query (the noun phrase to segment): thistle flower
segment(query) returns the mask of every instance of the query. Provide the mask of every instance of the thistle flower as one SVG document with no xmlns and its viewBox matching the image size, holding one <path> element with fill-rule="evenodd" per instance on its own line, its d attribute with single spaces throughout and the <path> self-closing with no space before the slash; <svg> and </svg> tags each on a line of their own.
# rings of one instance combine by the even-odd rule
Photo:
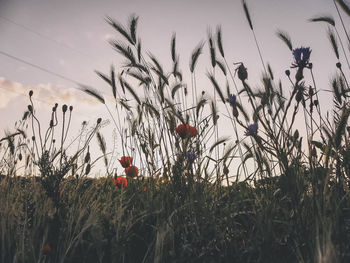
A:
<svg viewBox="0 0 350 263">
<path fill-rule="evenodd" d="M 120 159 L 119 161 L 123 168 L 126 168 L 130 166 L 133 160 L 133 158 L 132 157 L 128 157 L 125 156 L 121 157 L 121 161 Z"/>
<path fill-rule="evenodd" d="M 297 48 L 292 51 L 295 61 L 296 62 L 292 65 L 294 66 L 299 67 L 304 67 L 308 65 L 309 63 L 309 62 L 311 51 L 309 47 L 306 48 L 302 47 L 301 48 Z"/>
<path fill-rule="evenodd" d="M 188 158 L 189 163 L 193 163 L 197 157 L 195 153 L 187 152 L 186 154 L 187 160 Z"/>
<path fill-rule="evenodd" d="M 127 188 L 128 183 L 126 178 L 122 177 L 117 177 L 114 181 L 114 186 L 118 186 L 119 188 L 124 187 L 122 188 Z"/>
<path fill-rule="evenodd" d="M 126 176 L 130 177 L 133 178 L 131 177 L 136 177 L 138 174 L 138 168 L 135 166 L 130 166 L 126 168 L 125 167 L 125 172 Z"/>
<path fill-rule="evenodd" d="M 247 127 L 247 131 L 245 133 L 246 136 L 253 136 L 257 135 L 258 125 L 258 123 L 253 123 L 255 124 L 252 124 Z"/>
</svg>

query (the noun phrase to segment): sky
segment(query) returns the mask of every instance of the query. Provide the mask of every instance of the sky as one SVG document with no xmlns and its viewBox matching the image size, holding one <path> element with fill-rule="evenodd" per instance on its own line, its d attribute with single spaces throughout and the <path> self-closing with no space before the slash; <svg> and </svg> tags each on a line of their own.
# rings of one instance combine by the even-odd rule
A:
<svg viewBox="0 0 350 263">
<path fill-rule="evenodd" d="M 20 120 L 28 102 L 28 90 L 33 89 L 37 107 L 48 117 L 51 108 L 55 102 L 74 105 L 74 125 L 78 126 L 84 119 L 93 122 L 99 117 L 108 118 L 106 110 L 88 95 L 77 89 L 77 82 L 93 87 L 102 93 L 107 98 L 111 96 L 111 92 L 107 85 L 98 77 L 94 71 L 108 72 L 112 63 L 120 72 L 123 59 L 109 46 L 108 39 L 118 39 L 118 34 L 104 20 L 109 16 L 125 24 L 131 14 L 139 15 L 138 35 L 142 40 L 143 49 L 148 50 L 158 58 L 165 68 L 170 69 L 170 41 L 172 34 L 176 32 L 178 53 L 180 54 L 180 66 L 190 84 L 189 65 L 190 54 L 199 42 L 207 39 L 207 33 L 210 28 L 214 32 L 217 25 L 222 27 L 225 55 L 230 65 L 234 62 L 243 62 L 248 70 L 248 82 L 254 87 L 260 84 L 262 67 L 252 34 L 247 23 L 240 0 L 179 0 L 175 1 L 159 0 L 83 0 L 0 0 L 0 119 L 0 137 L 4 131 L 13 129 L 15 121 Z M 329 93 L 323 90 L 329 89 L 330 80 L 336 71 L 335 65 L 337 61 L 326 35 L 327 27 L 324 23 L 309 23 L 308 19 L 317 15 L 331 15 L 335 19 L 339 32 L 343 35 L 339 20 L 332 0 L 247 0 L 255 31 L 265 61 L 270 63 L 277 79 L 281 79 L 287 92 L 290 87 L 284 74 L 293 61 L 291 52 L 275 34 L 278 29 L 288 32 L 295 47 L 310 46 L 312 50 L 311 58 L 320 96 L 321 105 L 331 107 Z M 210 67 L 208 47 L 204 47 L 204 55 L 200 57 L 198 69 L 198 86 L 203 90 L 212 91 L 212 87 L 205 74 Z M 343 14 L 345 24 L 349 25 L 349 19 Z M 36 66 L 27 65 L 24 61 Z"/>
</svg>

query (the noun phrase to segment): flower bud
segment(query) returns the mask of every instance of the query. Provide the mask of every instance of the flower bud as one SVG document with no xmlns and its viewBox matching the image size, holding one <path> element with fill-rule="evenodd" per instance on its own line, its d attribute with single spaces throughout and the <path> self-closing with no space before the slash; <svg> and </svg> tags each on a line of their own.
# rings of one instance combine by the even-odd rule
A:
<svg viewBox="0 0 350 263">
<path fill-rule="evenodd" d="M 33 91 L 31 89 L 29 92 L 29 96 L 32 97 L 33 93 Z"/>
<path fill-rule="evenodd" d="M 245 81 L 248 77 L 247 68 L 246 69 L 242 63 L 238 68 L 238 77 L 241 81 Z"/>
<path fill-rule="evenodd" d="M 63 114 L 64 113 L 66 112 L 68 108 L 66 104 L 65 103 L 62 107 Z"/>
<path fill-rule="evenodd" d="M 289 78 L 290 74 L 290 70 L 285 70 L 285 73 Z"/>
</svg>

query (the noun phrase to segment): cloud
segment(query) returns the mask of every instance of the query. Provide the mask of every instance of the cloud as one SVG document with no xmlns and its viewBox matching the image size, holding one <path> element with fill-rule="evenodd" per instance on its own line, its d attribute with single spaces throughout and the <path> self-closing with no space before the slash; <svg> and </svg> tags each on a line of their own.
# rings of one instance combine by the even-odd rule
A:
<svg viewBox="0 0 350 263">
<path fill-rule="evenodd" d="M 24 98 L 23 96 L 27 97 L 30 90 L 33 90 L 34 94 L 33 96 L 34 100 L 40 101 L 50 105 L 50 106 L 57 102 L 61 104 L 63 103 L 73 105 L 80 105 L 91 106 L 99 104 L 97 100 L 86 94 L 84 92 L 72 87 L 70 88 L 66 88 L 62 86 L 50 84 L 26 85 L 16 82 L 8 80 L 0 76 L 0 91 L 2 95 L 0 97 L 0 108 L 6 108 L 8 104 L 15 100 Z"/>
</svg>

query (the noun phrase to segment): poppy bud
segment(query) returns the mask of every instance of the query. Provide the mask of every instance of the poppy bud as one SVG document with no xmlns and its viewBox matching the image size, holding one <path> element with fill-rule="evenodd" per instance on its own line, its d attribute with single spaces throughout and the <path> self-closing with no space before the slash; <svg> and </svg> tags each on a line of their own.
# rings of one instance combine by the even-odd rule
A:
<svg viewBox="0 0 350 263">
<path fill-rule="evenodd" d="M 310 85 L 309 90 L 309 95 L 310 97 L 314 95 L 312 87 Z"/>
<path fill-rule="evenodd" d="M 32 136 L 32 141 L 35 141 L 35 136 Z"/>
<path fill-rule="evenodd" d="M 224 164 L 224 166 L 223 171 L 224 175 L 228 175 L 229 174 L 229 170 L 227 166 Z"/>
<path fill-rule="evenodd" d="M 18 158 L 21 162 L 22 159 L 22 155 L 23 154 L 19 153 Z"/>
<path fill-rule="evenodd" d="M 296 129 L 293 136 L 294 140 L 297 140 L 299 136 L 299 131 L 297 130 Z"/>
<path fill-rule="evenodd" d="M 90 161 L 90 154 L 88 151 L 85 157 L 84 162 L 87 163 Z"/>
<path fill-rule="evenodd" d="M 33 109 L 32 105 L 28 105 L 28 109 L 30 113 L 31 112 L 32 114 L 33 110 Z"/>
<path fill-rule="evenodd" d="M 69 109 L 71 112 L 73 110 L 73 106 L 70 106 Z"/>
<path fill-rule="evenodd" d="M 248 77 L 247 68 L 244 67 L 243 62 L 238 68 L 238 77 L 241 81 L 245 81 Z"/>
<path fill-rule="evenodd" d="M 66 112 L 68 107 L 67 106 L 65 103 L 62 107 L 63 114 L 64 113 Z"/>
<path fill-rule="evenodd" d="M 339 62 L 337 62 L 336 65 L 337 68 L 341 69 L 341 63 Z"/>
<path fill-rule="evenodd" d="M 319 104 L 318 100 L 314 100 L 314 105 L 317 107 Z"/>
<path fill-rule="evenodd" d="M 29 92 L 29 96 L 32 97 L 33 93 L 33 91 L 31 89 Z"/>
<path fill-rule="evenodd" d="M 290 75 L 290 70 L 286 70 L 285 73 L 289 78 Z"/>
<path fill-rule="evenodd" d="M 103 119 L 99 118 L 97 120 L 97 124 L 100 124 L 102 120 Z"/>
<path fill-rule="evenodd" d="M 42 253 L 45 255 L 47 255 L 51 253 L 51 246 L 47 244 L 43 246 Z"/>
<path fill-rule="evenodd" d="M 91 167 L 90 163 L 88 164 L 87 164 L 85 172 L 85 175 L 88 175 L 91 169 Z"/>
</svg>

